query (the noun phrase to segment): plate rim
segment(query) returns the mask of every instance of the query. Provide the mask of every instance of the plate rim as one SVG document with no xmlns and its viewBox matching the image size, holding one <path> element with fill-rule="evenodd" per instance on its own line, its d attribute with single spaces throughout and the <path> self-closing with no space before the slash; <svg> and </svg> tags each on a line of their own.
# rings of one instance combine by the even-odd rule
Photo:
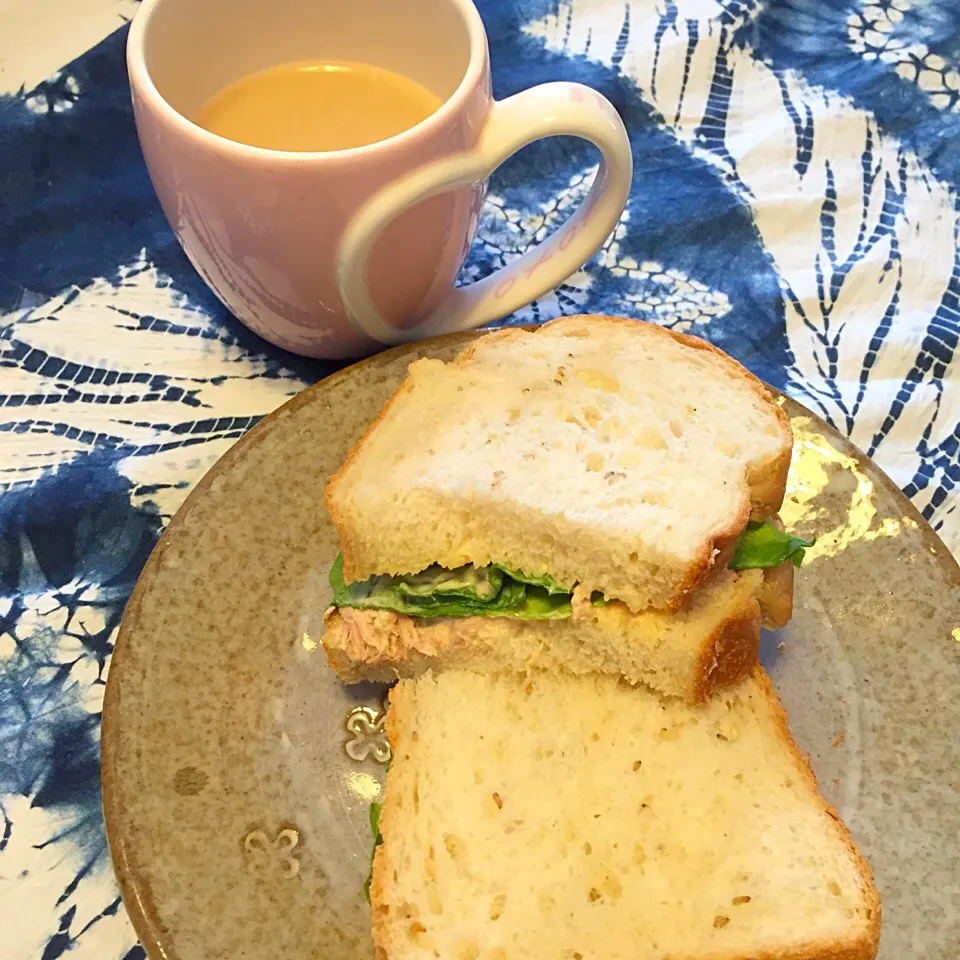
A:
<svg viewBox="0 0 960 960">
<path fill-rule="evenodd" d="M 137 877 L 137 869 L 131 862 L 124 837 L 124 808 L 119 796 L 116 760 L 120 747 L 118 669 L 123 670 L 125 652 L 137 630 L 142 601 L 169 546 L 195 505 L 205 496 L 212 485 L 252 444 L 259 443 L 279 422 L 313 400 L 314 395 L 362 372 L 367 367 L 388 363 L 405 353 L 428 352 L 459 341 L 467 342 L 492 331 L 483 329 L 455 332 L 399 345 L 354 362 L 310 385 L 267 414 L 224 453 L 200 479 L 175 512 L 148 557 L 128 598 L 111 656 L 101 715 L 101 763 L 100 780 L 103 815 L 108 851 L 122 901 L 140 943 L 150 960 L 181 960 L 181 955 L 165 934 L 148 886 Z M 905 517 L 916 523 L 924 541 L 954 587 L 960 589 L 960 564 L 921 512 L 875 460 L 803 403 L 761 380 L 779 404 L 785 401 L 794 405 L 846 453 L 861 463 L 867 462 L 877 474 L 870 479 L 880 482 L 901 506 Z M 540 325 L 511 325 L 511 329 L 537 330 Z"/>
</svg>

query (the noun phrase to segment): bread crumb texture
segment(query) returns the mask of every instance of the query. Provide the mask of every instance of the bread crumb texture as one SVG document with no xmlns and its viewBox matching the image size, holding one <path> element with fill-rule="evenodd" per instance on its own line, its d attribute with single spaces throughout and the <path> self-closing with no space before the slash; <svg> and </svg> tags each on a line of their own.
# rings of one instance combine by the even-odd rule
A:
<svg viewBox="0 0 960 960">
<path fill-rule="evenodd" d="M 570 680 L 537 673 L 527 678 L 455 672 L 400 682 L 392 695 L 389 728 L 395 751 L 381 822 L 384 839 L 374 869 L 374 935 L 379 954 L 392 960 L 562 958 L 570 960 L 635 960 L 639 958 L 784 959 L 875 957 L 880 906 L 869 872 L 839 820 L 819 796 L 809 767 L 790 739 L 779 703 L 760 671 L 698 709 L 601 676 Z"/>
<path fill-rule="evenodd" d="M 390 681 L 398 676 L 412 677 L 432 668 L 462 668 L 476 672 L 525 671 L 533 668 L 577 674 L 604 673 L 624 677 L 632 683 L 645 683 L 665 693 L 699 703 L 718 685 L 726 685 L 751 672 L 757 661 L 761 620 L 757 596 L 766 573 L 752 569 L 738 574 L 727 570 L 696 591 L 684 610 L 672 616 L 651 610 L 634 615 L 619 601 L 598 607 L 574 597 L 575 619 L 555 621 L 521 621 L 504 618 L 456 618 L 416 619 L 390 612 L 344 609 L 328 613 L 323 641 L 331 666 L 348 682 L 366 679 Z"/>
<path fill-rule="evenodd" d="M 328 487 L 328 504 L 343 544 L 347 577 L 361 580 L 374 573 L 412 573 L 437 562 L 446 567 L 497 562 L 623 600 L 633 609 L 676 609 L 713 560 L 713 549 L 739 534 L 750 515 L 775 513 L 782 498 L 792 439 L 788 420 L 757 380 L 733 360 L 698 340 L 676 337 L 654 325 L 611 318 L 567 318 L 532 332 L 509 330 L 479 338 L 452 364 L 426 358 L 412 363 L 407 380 Z"/>
</svg>

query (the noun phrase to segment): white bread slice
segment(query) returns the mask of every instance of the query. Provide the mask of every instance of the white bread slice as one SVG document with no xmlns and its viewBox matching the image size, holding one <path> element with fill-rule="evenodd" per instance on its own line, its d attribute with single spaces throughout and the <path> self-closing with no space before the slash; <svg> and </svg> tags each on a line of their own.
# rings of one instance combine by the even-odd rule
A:
<svg viewBox="0 0 960 960">
<path fill-rule="evenodd" d="M 323 642 L 330 665 L 345 682 L 389 682 L 401 677 L 415 677 L 428 670 L 459 668 L 483 672 L 513 671 L 524 672 L 535 668 L 574 674 L 599 673 L 622 676 L 632 683 L 642 682 L 663 693 L 695 703 L 704 702 L 714 691 L 748 676 L 757 664 L 761 626 L 783 626 L 792 610 L 793 566 L 790 562 L 772 570 L 724 571 L 695 592 L 681 611 L 672 615 L 652 610 L 633 615 L 620 601 L 596 608 L 588 602 L 575 603 L 576 619 L 536 621 L 484 617 L 417 619 L 387 611 L 329 609 Z"/>
<path fill-rule="evenodd" d="M 377 960 L 832 960 L 873 960 L 878 948 L 880 905 L 871 874 L 840 819 L 818 794 L 814 774 L 788 733 L 785 716 L 764 672 L 755 675 L 698 708 L 602 677 L 502 676 L 453 672 L 400 682 L 391 695 L 387 726 L 394 753 L 379 825 L 384 839 L 375 856 L 371 890 L 373 931 Z"/>
<path fill-rule="evenodd" d="M 741 533 L 749 517 L 773 514 L 782 501 L 792 442 L 788 419 L 760 382 L 735 361 L 702 340 L 672 333 L 652 324 L 619 318 L 574 317 L 548 323 L 535 332 L 512 329 L 477 338 L 452 364 L 429 358 L 412 363 L 405 381 L 329 483 L 326 501 L 341 541 L 346 579 L 361 580 L 376 573 L 414 573 L 436 563 L 445 567 L 496 562 L 625 601 L 636 612 L 650 607 L 674 612 Z"/>
</svg>

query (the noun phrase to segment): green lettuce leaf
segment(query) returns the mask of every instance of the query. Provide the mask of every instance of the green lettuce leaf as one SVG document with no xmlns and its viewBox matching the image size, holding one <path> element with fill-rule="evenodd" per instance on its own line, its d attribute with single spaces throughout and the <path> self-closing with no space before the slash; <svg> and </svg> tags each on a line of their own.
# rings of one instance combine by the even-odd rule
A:
<svg viewBox="0 0 960 960">
<path fill-rule="evenodd" d="M 387 610 L 415 617 L 450 617 L 491 616 L 524 619 L 568 619 L 572 614 L 570 593 L 558 593 L 547 587 L 518 581 L 497 567 L 477 568 L 467 566 L 450 571 L 436 566 L 413 576 L 398 576 L 378 575 L 363 581 L 346 583 L 343 576 L 342 556 L 337 556 L 330 573 L 330 582 L 333 592 L 333 604 L 338 607 Z"/>
<path fill-rule="evenodd" d="M 361 609 L 386 610 L 418 618 L 483 616 L 532 620 L 567 619 L 572 616 L 572 591 L 548 575 L 532 576 L 500 564 L 479 568 L 469 565 L 450 570 L 434 565 L 417 574 L 397 576 L 381 575 L 348 584 L 344 581 L 342 554 L 333 563 L 330 574 L 334 606 Z M 728 567 L 739 570 L 773 567 L 788 560 L 799 566 L 808 547 L 815 542 L 786 534 L 769 523 L 750 521 Z M 593 606 L 603 606 L 607 601 L 600 592 L 593 592 L 591 599 Z"/>
<path fill-rule="evenodd" d="M 527 620 L 568 619 L 572 617 L 571 593 L 552 593 L 543 587 L 528 586 L 525 591 L 523 599 L 518 605 L 495 615 Z"/>
<path fill-rule="evenodd" d="M 485 603 L 494 600 L 500 592 L 503 584 L 504 572 L 496 566 L 482 568 L 466 565 L 453 570 L 448 570 L 437 565 L 433 565 L 420 573 L 397 578 L 396 589 L 404 596 L 411 598 L 427 598 L 438 596 L 462 599 L 471 602 Z"/>
<path fill-rule="evenodd" d="M 436 566 L 415 575 L 398 577 L 381 575 L 347 584 L 343 578 L 342 556 L 338 556 L 331 569 L 330 578 L 334 606 L 362 609 L 382 609 L 417 617 L 489 615 L 505 615 L 506 610 L 523 605 L 527 587 L 508 578 L 499 571 L 477 570 L 469 566 L 452 572 Z M 439 588 L 436 592 L 430 589 L 430 577 L 434 577 Z"/>
<path fill-rule="evenodd" d="M 742 535 L 729 568 L 735 570 L 758 569 L 774 567 L 790 559 L 799 568 L 804 556 L 805 549 L 813 546 L 815 542 L 790 535 L 767 522 L 751 521 Z"/>
<path fill-rule="evenodd" d="M 564 594 L 568 596 L 572 595 L 572 590 L 562 585 L 548 574 L 538 577 L 530 576 L 520 571 L 509 568 L 501 564 L 494 564 L 492 568 L 500 571 L 515 581 L 529 585 L 541 587 L 552 595 Z"/>
<path fill-rule="evenodd" d="M 379 821 L 382 808 L 382 803 L 375 802 L 370 805 L 369 817 L 373 841 L 371 853 L 369 874 L 363 886 L 364 896 L 368 903 L 370 902 L 370 887 L 372 880 L 373 861 L 375 856 L 377 847 L 382 844 L 383 838 L 379 828 Z"/>
</svg>

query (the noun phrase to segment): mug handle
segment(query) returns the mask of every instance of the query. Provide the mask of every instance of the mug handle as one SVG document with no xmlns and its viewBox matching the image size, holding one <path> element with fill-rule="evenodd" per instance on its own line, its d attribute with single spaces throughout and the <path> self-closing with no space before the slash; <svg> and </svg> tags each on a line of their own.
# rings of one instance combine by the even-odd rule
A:
<svg viewBox="0 0 960 960">
<path fill-rule="evenodd" d="M 346 227 L 337 256 L 337 277 L 341 298 L 353 323 L 368 336 L 386 345 L 472 328 L 503 317 L 540 296 L 571 276 L 597 251 L 616 226 L 628 198 L 632 180 L 633 160 L 629 139 L 619 115 L 607 99 L 588 86 L 568 81 L 543 84 L 496 103 L 476 149 L 433 161 L 388 184 L 366 202 Z M 472 284 L 454 289 L 445 301 L 414 327 L 399 329 L 386 322 L 375 305 L 366 281 L 366 263 L 376 240 L 392 219 L 417 203 L 448 190 L 486 180 L 497 167 L 518 150 L 539 138 L 564 135 L 576 136 L 594 143 L 602 155 L 597 175 L 581 207 L 547 239 L 505 267 Z"/>
</svg>

